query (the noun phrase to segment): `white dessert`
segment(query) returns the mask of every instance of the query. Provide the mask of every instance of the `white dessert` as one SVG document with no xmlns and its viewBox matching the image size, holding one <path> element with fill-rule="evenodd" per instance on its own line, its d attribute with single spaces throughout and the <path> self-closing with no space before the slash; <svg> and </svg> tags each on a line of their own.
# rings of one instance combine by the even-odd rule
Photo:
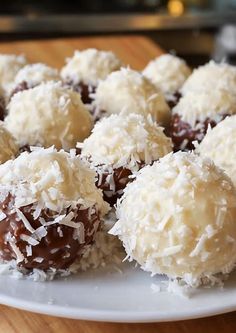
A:
<svg viewBox="0 0 236 333">
<path fill-rule="evenodd" d="M 153 119 L 162 125 L 166 125 L 168 123 L 170 116 L 170 110 L 166 102 L 163 94 L 157 90 L 155 86 L 139 72 L 126 68 L 120 69 L 122 70 L 111 73 L 105 80 L 100 82 L 94 95 L 93 108 L 104 111 L 108 114 L 106 115 L 123 113 L 126 114 L 134 113 L 141 114 L 145 116 L 151 115 Z"/>
<path fill-rule="evenodd" d="M 170 279 L 181 278 L 187 283 L 196 286 L 206 279 L 211 280 L 219 273 L 227 274 L 235 267 L 236 257 L 236 191 L 230 179 L 208 159 L 204 159 L 192 153 L 179 152 L 174 154 L 169 154 L 152 165 L 142 169 L 135 180 L 127 186 L 121 199 L 117 205 L 117 213 L 118 221 L 110 232 L 114 235 L 118 235 L 124 246 L 129 260 L 136 260 L 143 269 L 154 274 L 166 274 Z"/>
<path fill-rule="evenodd" d="M 40 145 L 47 147 L 53 145 L 57 148 L 62 148 L 67 149 L 75 147 L 77 141 L 82 141 L 89 135 L 93 125 L 90 114 L 82 102 L 79 94 L 65 87 L 59 82 L 50 82 L 52 81 L 37 86 L 31 89 L 16 93 L 11 99 L 8 108 L 8 115 L 5 119 L 6 127 L 17 140 L 20 146 L 29 145 Z"/>
</svg>

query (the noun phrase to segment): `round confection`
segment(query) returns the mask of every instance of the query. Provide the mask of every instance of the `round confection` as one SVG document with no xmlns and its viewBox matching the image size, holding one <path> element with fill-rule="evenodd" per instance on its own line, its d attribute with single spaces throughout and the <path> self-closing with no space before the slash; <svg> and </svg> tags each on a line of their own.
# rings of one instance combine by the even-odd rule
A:
<svg viewBox="0 0 236 333">
<path fill-rule="evenodd" d="M 13 137 L 8 130 L 4 127 L 4 123 L 1 121 L 0 122 L 0 164 L 4 163 L 5 162 L 10 159 L 14 158 L 18 152 L 18 147 Z"/>
<path fill-rule="evenodd" d="M 224 89 L 228 91 L 229 93 L 236 94 L 236 67 L 225 63 L 215 63 L 214 61 L 210 61 L 210 62 L 204 65 L 197 68 L 193 72 L 185 82 L 181 89 L 181 93 L 184 95 L 189 92 L 195 92 L 199 91 L 202 92 L 214 90 Z"/>
<path fill-rule="evenodd" d="M 172 117 L 169 130 L 169 134 L 172 138 L 176 150 L 181 149 L 194 149 L 193 141 L 197 141 L 200 143 L 206 133 L 209 126 L 213 127 L 228 115 L 236 113 L 236 97 L 224 90 L 213 90 L 206 92 L 190 92 L 182 97 L 177 105 L 172 109 Z"/>
<path fill-rule="evenodd" d="M 164 54 L 149 62 L 143 71 L 143 74 L 155 84 L 157 88 L 161 90 L 165 96 L 168 102 L 174 102 L 179 91 L 185 81 L 191 73 L 191 69 L 188 66 L 186 62 L 182 59 L 176 56 L 169 54 Z"/>
<path fill-rule="evenodd" d="M 100 224 L 100 219 L 108 210 L 108 205 L 103 201 L 101 191 L 95 187 L 95 173 L 82 163 L 73 149 L 69 154 L 62 150 L 57 152 L 53 147 L 47 149 L 37 148 L 30 153 L 24 152 L 14 160 L 8 161 L 0 166 L 0 186 L 1 192 L 0 207 L 1 211 L 0 218 L 0 258 L 5 261 L 16 260 L 17 266 L 29 269 L 35 268 L 44 270 L 55 269 L 66 269 L 73 263 L 75 259 L 81 256 L 85 246 L 91 244 Z"/>
<path fill-rule="evenodd" d="M 139 72 L 126 68 L 122 68 L 121 70 L 111 73 L 105 80 L 100 82 L 95 93 L 93 105 L 96 114 L 104 110 L 106 114 L 118 114 L 122 112 L 126 114 L 134 113 L 141 114 L 146 116 L 150 114 L 154 120 L 162 125 L 166 125 L 168 123 L 170 116 L 170 110 L 166 102 L 163 94 L 146 78 Z"/>
<path fill-rule="evenodd" d="M 123 190 L 128 182 L 133 179 L 129 177 L 145 165 L 150 164 L 172 151 L 172 141 L 163 132 L 163 128 L 158 126 L 150 117 L 145 117 L 138 114 L 130 114 L 126 115 L 122 114 L 116 115 L 115 114 L 101 120 L 94 127 L 90 136 L 80 146 L 82 149 L 81 156 L 90 162 L 90 166 L 96 170 L 98 177 L 97 186 L 103 190 L 105 200 L 112 204 L 114 204 L 119 196 L 123 193 Z"/>
<path fill-rule="evenodd" d="M 20 91 L 34 87 L 38 85 L 43 82 L 54 81 L 59 81 L 60 79 L 59 73 L 57 69 L 48 66 L 48 65 L 41 63 L 36 63 L 34 64 L 29 64 L 25 66 L 21 69 L 19 71 L 16 75 L 14 81 L 14 88 L 12 94 L 12 95 L 17 92 Z"/>
<path fill-rule="evenodd" d="M 14 80 L 16 75 L 21 68 L 26 65 L 26 58 L 22 55 L 18 55 L 0 54 L 0 84 L 4 91 L 4 92 L 7 96 L 11 93 L 13 85 L 14 85 Z"/>
<path fill-rule="evenodd" d="M 80 51 L 76 50 L 72 58 L 67 59 L 67 64 L 62 68 L 61 72 L 61 76 L 64 82 L 70 85 L 77 91 L 81 93 L 82 99 L 84 103 L 91 102 L 90 94 L 93 93 L 99 81 L 104 79 L 112 72 L 119 69 L 122 64 L 121 62 L 113 52 L 107 51 L 102 51 L 95 49 L 85 49 L 87 50 Z"/>
<path fill-rule="evenodd" d="M 200 144 L 197 149 L 201 156 L 208 157 L 213 160 L 215 164 L 225 170 L 227 174 L 232 180 L 236 187 L 236 124 L 236 115 L 228 117 L 221 122 L 215 127 L 211 130 L 209 130 L 203 140 Z"/>
<path fill-rule="evenodd" d="M 81 101 L 80 95 L 72 90 L 65 87 L 59 82 L 50 82 L 41 84 L 31 89 L 16 93 L 11 99 L 8 108 L 8 114 L 5 120 L 6 127 L 13 135 L 17 140 L 20 146 L 29 145 L 37 145 L 47 147 L 53 145 L 58 148 L 63 148 L 67 150 L 75 147 L 77 141 L 82 141 L 89 136 L 92 126 L 92 122 L 90 114 Z"/>
<path fill-rule="evenodd" d="M 193 153 L 178 152 L 169 154 L 152 165 L 142 169 L 135 180 L 127 186 L 121 199 L 117 205 L 117 213 L 118 221 L 110 232 L 114 235 L 118 235 L 124 245 L 128 258 L 136 260 L 143 269 L 154 274 L 166 274 L 170 279 L 180 278 L 190 285 L 197 285 L 207 279 L 211 280 L 218 273 L 228 274 L 235 266 L 236 258 L 236 191 L 230 179 L 210 160 L 201 158 Z"/>
</svg>

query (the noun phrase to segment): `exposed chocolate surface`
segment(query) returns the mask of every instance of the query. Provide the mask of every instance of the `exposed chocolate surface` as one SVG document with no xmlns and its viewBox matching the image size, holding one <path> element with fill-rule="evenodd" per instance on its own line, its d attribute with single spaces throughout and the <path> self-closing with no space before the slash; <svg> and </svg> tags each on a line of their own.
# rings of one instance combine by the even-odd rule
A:
<svg viewBox="0 0 236 333">
<path fill-rule="evenodd" d="M 5 117 L 6 113 L 6 108 L 5 101 L 3 97 L 0 97 L 0 120 L 1 120 L 3 121 Z"/>
<path fill-rule="evenodd" d="M 17 85 L 11 93 L 10 98 L 11 98 L 17 93 L 22 91 L 27 90 L 31 88 L 26 81 L 23 81 Z"/>
<path fill-rule="evenodd" d="M 25 151 L 30 153 L 31 152 L 30 145 L 26 144 L 26 145 L 20 147 L 19 150 L 19 154 L 21 154 L 22 152 L 26 152 Z"/>
<path fill-rule="evenodd" d="M 174 95 L 173 93 L 173 99 L 167 100 L 168 106 L 169 104 L 170 109 L 172 109 L 177 105 L 179 101 L 182 96 L 182 94 L 181 93 L 177 91 Z"/>
<path fill-rule="evenodd" d="M 81 82 L 77 84 L 74 84 L 73 81 L 69 80 L 65 82 L 65 84 L 70 87 L 75 91 L 80 93 L 81 95 L 81 99 L 84 104 L 91 104 L 93 100 L 90 95 L 91 94 L 95 92 L 96 88 L 97 87 L 89 86 Z"/>
<path fill-rule="evenodd" d="M 112 206 L 116 203 L 117 199 L 121 197 L 123 193 L 123 191 L 127 184 L 133 180 L 129 176 L 133 175 L 132 174 L 131 170 L 127 169 L 128 168 L 118 167 L 120 168 L 113 169 L 113 173 L 112 175 L 109 171 L 105 172 L 101 175 L 98 174 L 98 179 L 96 182 L 96 186 L 102 190 L 104 199 L 107 202 Z M 112 177 L 113 179 L 110 183 L 108 180 L 109 177 Z M 111 183 L 114 184 L 114 189 L 111 185 Z"/>
<path fill-rule="evenodd" d="M 174 151 L 183 150 L 190 150 L 194 149 L 193 141 L 201 142 L 205 135 L 207 131 L 209 124 L 213 129 L 217 124 L 215 121 L 209 118 L 208 118 L 202 123 L 197 120 L 195 128 L 194 128 L 188 123 L 182 120 L 178 114 L 173 114 L 171 119 L 170 126 L 166 131 L 166 134 L 171 137 L 174 145 Z M 221 121 L 222 120 L 229 115 L 228 114 L 222 115 Z"/>
<path fill-rule="evenodd" d="M 14 198 L 10 195 L 0 204 L 0 208 L 7 217 L 0 222 L 0 258 L 7 261 L 17 258 L 16 254 L 11 245 L 13 241 L 24 257 L 24 260 L 18 263 L 18 266 L 30 269 L 36 268 L 46 270 L 50 268 L 63 269 L 68 268 L 81 253 L 85 245 L 92 243 L 96 231 L 100 223 L 99 214 L 94 207 L 92 212 L 88 209 L 83 209 L 79 205 L 75 208 L 68 207 L 66 213 L 71 211 L 75 212 L 76 216 L 72 221 L 76 223 L 82 223 L 84 228 L 84 243 L 81 245 L 75 232 L 80 229 L 57 223 L 45 226 L 47 232 L 46 236 L 41 239 L 37 245 L 31 245 L 32 255 L 27 255 L 27 247 L 30 244 L 25 240 L 21 239 L 23 235 L 27 235 L 37 239 L 25 226 L 14 210 Z M 32 204 L 24 207 L 19 208 L 34 229 L 42 226 L 40 219 L 44 219 L 46 223 L 54 220 L 52 216 L 56 213 L 47 209 L 42 211 L 39 218 L 35 219 L 33 217 L 34 210 Z M 43 258 L 42 262 L 39 258 Z"/>
</svg>

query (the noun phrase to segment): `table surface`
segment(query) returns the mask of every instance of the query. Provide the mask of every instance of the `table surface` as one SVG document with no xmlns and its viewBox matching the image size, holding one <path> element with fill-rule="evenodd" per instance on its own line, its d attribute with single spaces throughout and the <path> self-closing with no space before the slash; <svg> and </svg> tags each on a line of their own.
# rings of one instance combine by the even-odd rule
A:
<svg viewBox="0 0 236 333">
<path fill-rule="evenodd" d="M 59 318 L 27 312 L 5 306 L 0 306 L 0 332 L 9 333 L 39 333 L 43 332 L 48 333 L 74 333 L 78 332 L 93 333 L 124 333 L 128 332 L 137 333 L 141 332 L 150 333 L 166 333 L 176 333 L 180 332 L 203 333 L 220 332 L 225 333 L 232 332 L 236 332 L 236 312 L 203 319 L 167 323 L 133 324 L 101 323 Z M 115 37 L 93 37 L 30 41 L 0 43 L 0 53 L 6 53 L 25 54 L 30 62 L 44 62 L 52 66 L 60 68 L 64 63 L 64 58 L 72 55 L 75 49 L 82 49 L 90 47 L 107 50 L 112 50 L 127 64 L 138 70 L 142 69 L 147 63 L 151 59 L 159 55 L 163 52 L 161 48 L 146 37 L 140 36 L 117 36 Z"/>
</svg>

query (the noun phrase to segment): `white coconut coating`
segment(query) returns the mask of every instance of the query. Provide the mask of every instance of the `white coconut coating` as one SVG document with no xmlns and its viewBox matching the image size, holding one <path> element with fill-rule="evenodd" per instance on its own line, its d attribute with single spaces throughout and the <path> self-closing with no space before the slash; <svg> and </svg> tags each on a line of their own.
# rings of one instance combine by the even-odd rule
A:
<svg viewBox="0 0 236 333">
<path fill-rule="evenodd" d="M 115 114 L 103 119 L 95 125 L 90 136 L 83 142 L 81 156 L 90 160 L 91 163 L 96 166 L 100 165 L 109 166 L 113 166 L 113 168 L 125 167 L 133 171 L 139 169 L 140 162 L 141 163 L 149 164 L 172 151 L 172 144 L 171 139 L 167 137 L 163 132 L 163 128 L 158 126 L 155 122 L 153 122 L 150 116 L 147 118 L 138 114 L 132 114 L 124 115 L 122 114 L 116 115 Z"/>
<path fill-rule="evenodd" d="M 189 123 L 193 128 L 200 125 L 196 125 L 196 121 L 202 123 L 208 118 L 215 121 L 216 123 L 220 121 L 223 115 L 232 114 L 236 114 L 236 97 L 225 90 L 220 90 L 218 91 L 214 90 L 209 91 L 197 92 L 190 92 L 182 97 L 177 105 L 172 110 L 173 114 L 177 114 L 181 117 L 182 121 Z"/>
<path fill-rule="evenodd" d="M 12 89 L 14 84 L 14 80 L 16 75 L 21 68 L 26 65 L 27 62 L 25 57 L 22 55 L 1 54 L 0 55 L 0 84 L 3 89 L 5 94 L 9 95 Z"/>
<path fill-rule="evenodd" d="M 0 166 L 0 181 L 1 195 L 6 197 L 9 192 L 15 199 L 15 206 L 19 208 L 31 204 L 35 204 L 35 214 L 39 216 L 41 210 L 47 208 L 55 212 L 60 213 L 69 206 L 75 207 L 80 203 L 84 209 L 95 206 L 104 214 L 108 211 L 108 205 L 103 201 L 101 191 L 96 188 L 95 183 L 95 173 L 86 166 L 75 153 L 75 149 L 68 153 L 62 150 L 58 151 L 52 147 L 46 149 L 37 147 L 31 153 L 25 152 L 21 153 L 15 160 L 10 160 Z"/>
<path fill-rule="evenodd" d="M 179 91 L 185 81 L 191 73 L 191 69 L 188 66 L 186 62 L 182 59 L 176 56 L 169 54 L 164 54 L 149 62 L 143 71 L 143 74 L 155 84 L 165 95 L 168 98 L 175 93 Z"/>
<path fill-rule="evenodd" d="M 228 91 L 229 93 L 236 94 L 236 67 L 225 63 L 215 63 L 214 61 L 210 61 L 210 62 L 204 65 L 197 68 L 193 72 L 185 82 L 181 90 L 182 94 L 184 95 L 189 92 L 203 91 L 207 91 L 223 89 Z"/>
<path fill-rule="evenodd" d="M 105 79 L 108 75 L 110 73 L 120 68 L 122 64 L 121 62 L 113 52 L 107 51 L 102 51 L 95 49 L 85 49 L 87 50 L 80 51 L 76 50 L 72 58 L 67 59 L 67 64 L 62 68 L 61 72 L 61 76 L 64 81 L 71 81 L 75 84 L 82 83 L 93 86 L 97 86 L 99 80 Z"/>
<path fill-rule="evenodd" d="M 5 119 L 5 123 L 7 128 L 17 140 L 20 146 L 27 145 L 40 145 L 47 147 L 54 145 L 58 148 L 62 148 L 67 149 L 75 147 L 77 141 L 82 141 L 89 136 L 92 126 L 92 122 L 90 114 L 81 101 L 80 94 L 77 93 L 65 87 L 59 82 L 50 82 L 41 84 L 31 89 L 16 93 L 11 99 L 8 108 L 8 115 Z"/>
<path fill-rule="evenodd" d="M 209 130 L 203 140 L 197 148 L 197 149 L 201 156 L 208 157 L 213 160 L 215 164 L 225 170 L 227 174 L 232 180 L 236 187 L 236 115 L 228 117 L 218 124 L 213 129 Z"/>
<path fill-rule="evenodd" d="M 117 114 L 121 113 L 127 114 L 134 113 L 141 114 L 146 116 L 150 114 L 154 120 L 163 125 L 168 123 L 170 116 L 170 110 L 166 102 L 163 94 L 159 91 L 156 88 L 152 83 L 139 72 L 126 68 L 122 68 L 121 70 L 111 73 L 105 80 L 100 82 L 94 95 L 93 107 L 104 111 L 108 114 Z"/>
<path fill-rule="evenodd" d="M 42 63 L 36 63 L 34 64 L 29 64 L 20 69 L 16 76 L 14 81 L 14 85 L 16 86 L 23 82 L 27 83 L 29 87 L 33 87 L 43 82 L 52 81 L 58 81 L 61 79 L 60 78 L 58 70 L 47 65 Z"/>
<path fill-rule="evenodd" d="M 18 147 L 13 137 L 9 132 L 4 126 L 4 123 L 0 121 L 0 164 L 4 163 L 6 161 L 15 157 L 18 151 Z"/>
<path fill-rule="evenodd" d="M 142 169 L 137 176 L 136 180 L 129 184 L 124 191 L 124 195 L 117 205 L 117 213 L 118 221 L 110 232 L 120 238 L 130 259 L 134 259 L 141 265 L 143 269 L 154 274 L 166 274 L 171 278 L 181 278 L 191 285 L 199 285 L 204 278 L 211 279 L 216 273 L 229 273 L 233 268 L 236 261 L 236 191 L 230 179 L 208 159 L 204 159 L 192 153 L 179 152 L 174 154 L 169 154 L 153 164 Z"/>
</svg>

